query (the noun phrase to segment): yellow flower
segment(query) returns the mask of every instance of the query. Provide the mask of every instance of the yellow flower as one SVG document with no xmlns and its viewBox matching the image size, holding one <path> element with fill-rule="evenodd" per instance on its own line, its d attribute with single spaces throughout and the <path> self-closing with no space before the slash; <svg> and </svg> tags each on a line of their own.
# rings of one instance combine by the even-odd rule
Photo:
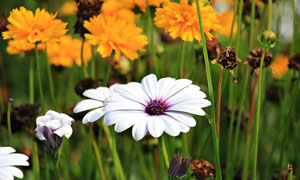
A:
<svg viewBox="0 0 300 180">
<path fill-rule="evenodd" d="M 163 5 L 163 8 L 157 8 L 155 14 L 157 15 L 154 19 L 156 25 L 160 28 L 164 28 L 166 32 L 170 33 L 170 36 L 175 39 L 175 38 L 180 37 L 185 41 L 193 41 L 194 38 L 200 41 L 201 39 L 200 29 L 199 27 L 197 10 L 196 3 L 194 3 L 191 5 L 188 4 L 188 0 L 180 0 L 180 4 L 173 2 L 168 2 Z M 201 1 L 199 1 L 201 11 L 201 15 L 204 31 L 208 39 L 211 40 L 213 36 L 210 31 L 213 30 L 218 30 L 220 27 L 219 21 L 216 14 L 213 9 L 210 5 L 204 6 L 204 3 Z"/>
<path fill-rule="evenodd" d="M 26 52 L 34 51 L 35 49 L 35 45 L 27 42 L 25 42 L 14 40 L 10 40 L 9 42 L 8 40 L 8 45 L 6 49 L 8 53 L 8 54 L 12 54 L 12 55 L 16 54 L 20 54 L 20 56 L 24 56 Z M 38 44 L 38 47 L 37 47 L 39 51 L 43 51 L 44 49 L 44 44 Z"/>
<path fill-rule="evenodd" d="M 75 1 L 69 1 L 67 2 L 66 2 L 62 5 L 60 10 L 61 14 L 62 15 L 66 16 L 75 15 L 77 10 L 77 6 Z"/>
<path fill-rule="evenodd" d="M 56 66 L 72 67 L 75 61 L 78 66 L 81 66 L 81 50 L 82 40 L 77 39 L 73 39 L 70 35 L 64 35 L 66 36 L 62 36 L 59 40 L 59 42 L 47 44 L 47 52 L 48 58 L 50 63 Z M 85 64 L 91 59 L 91 48 L 89 44 L 85 42 L 83 52 L 83 57 Z"/>
<path fill-rule="evenodd" d="M 56 14 L 50 14 L 43 9 L 36 9 L 35 15 L 30 11 L 26 10 L 24 7 L 20 7 L 20 9 L 13 9 L 8 18 L 9 25 L 7 25 L 8 30 L 2 33 L 4 39 L 13 39 L 21 41 L 25 41 L 30 43 L 43 42 L 55 41 L 59 37 L 63 35 L 67 32 L 66 27 L 67 23 L 64 23 L 60 20 L 55 19 Z"/>
<path fill-rule="evenodd" d="M 138 58 L 138 54 L 137 51 L 142 49 L 146 44 L 148 44 L 147 40 L 147 36 L 141 34 L 143 29 L 136 27 L 136 24 L 131 24 L 126 21 L 121 19 L 117 19 L 113 16 L 105 16 L 102 14 L 94 17 L 89 20 L 84 22 L 84 26 L 90 33 L 85 34 L 86 39 L 93 45 L 98 45 L 97 51 L 100 53 L 103 58 L 110 56 L 113 50 L 115 51 L 115 57 L 118 61 L 122 52 L 128 59 L 133 60 Z"/>
<path fill-rule="evenodd" d="M 129 9 L 134 7 L 133 1 L 131 2 L 130 2 L 127 0 L 128 3 L 126 4 L 120 2 L 124 2 L 124 1 L 118 2 L 118 0 L 111 0 L 103 3 L 101 10 L 101 11 L 104 16 L 115 16 L 116 19 L 123 19 L 129 23 L 130 23 L 134 24 L 136 20 L 136 17 L 135 14 Z"/>
<path fill-rule="evenodd" d="M 233 17 L 234 17 L 234 12 L 232 11 L 228 12 L 223 12 L 219 17 L 218 16 L 221 27 L 217 32 L 228 37 L 230 36 L 231 29 Z M 235 21 L 234 25 L 233 32 L 232 36 L 235 37 L 237 30 L 237 21 Z"/>
<path fill-rule="evenodd" d="M 289 68 L 288 67 L 289 61 L 289 57 L 286 55 L 279 54 L 279 56 L 278 54 L 275 60 L 274 60 L 270 66 L 270 67 L 272 70 L 272 76 L 275 78 L 281 78 L 287 71 L 288 73 Z"/>
</svg>

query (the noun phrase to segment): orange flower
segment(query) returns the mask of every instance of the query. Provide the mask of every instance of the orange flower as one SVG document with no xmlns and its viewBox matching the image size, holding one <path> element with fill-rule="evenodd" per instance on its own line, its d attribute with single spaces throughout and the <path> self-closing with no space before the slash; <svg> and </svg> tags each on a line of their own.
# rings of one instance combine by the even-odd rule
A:
<svg viewBox="0 0 300 180">
<path fill-rule="evenodd" d="M 147 2 L 146 0 L 134 0 L 135 4 L 139 7 L 142 12 L 146 12 Z M 155 7 L 159 7 L 162 4 L 166 2 L 169 2 L 169 0 L 148 0 L 149 6 Z"/>
<path fill-rule="evenodd" d="M 62 15 L 66 16 L 75 15 L 77 10 L 77 6 L 75 1 L 69 1 L 67 2 L 66 2 L 62 5 L 60 10 L 61 14 Z"/>
<path fill-rule="evenodd" d="M 163 8 L 157 8 L 155 14 L 157 15 L 154 19 L 156 26 L 161 27 L 159 28 L 164 28 L 166 32 L 169 32 L 171 37 L 175 39 L 175 38 L 180 37 L 185 41 L 193 41 L 194 38 L 201 42 L 201 37 L 199 25 L 198 21 L 198 17 L 196 3 L 194 3 L 191 5 L 188 4 L 188 0 L 180 0 L 180 4 L 173 2 L 168 2 L 163 5 Z M 213 36 L 210 31 L 213 30 L 218 30 L 220 27 L 219 21 L 216 14 L 213 9 L 210 5 L 204 6 L 204 2 L 200 1 L 199 2 L 201 13 L 201 15 L 204 31 L 208 39 L 211 40 Z"/>
<path fill-rule="evenodd" d="M 280 55 L 277 55 L 276 59 L 274 60 L 270 66 L 270 67 L 272 70 L 272 76 L 275 78 L 281 78 L 287 71 L 288 73 L 289 67 L 288 69 L 289 59 L 287 55 L 278 54 Z"/>
<path fill-rule="evenodd" d="M 34 51 L 35 49 L 35 45 L 27 42 L 25 42 L 14 40 L 10 40 L 9 42 L 8 40 L 8 45 L 6 49 L 8 53 L 8 54 L 12 54 L 12 55 L 16 54 L 20 54 L 21 58 L 22 57 L 24 56 L 26 52 Z M 39 51 L 43 51 L 45 46 L 43 45 L 45 44 L 38 44 L 38 47 L 37 47 Z"/>
<path fill-rule="evenodd" d="M 220 15 L 218 16 L 221 27 L 217 32 L 228 37 L 230 36 L 231 29 L 233 17 L 234 17 L 234 12 L 232 11 L 228 12 L 224 12 Z M 235 21 L 233 31 L 233 37 L 235 37 L 237 30 L 237 21 Z"/>
<path fill-rule="evenodd" d="M 13 39 L 21 41 L 25 41 L 30 43 L 55 41 L 59 37 L 63 35 L 67 32 L 66 27 L 67 23 L 64 23 L 60 20 L 55 19 L 56 14 L 50 14 L 43 9 L 36 9 L 35 15 L 30 11 L 26 10 L 24 7 L 20 7 L 20 9 L 13 9 L 8 18 L 9 25 L 7 25 L 8 30 L 2 33 L 4 39 Z"/>
<path fill-rule="evenodd" d="M 103 58 L 110 56 L 113 50 L 115 51 L 115 57 L 118 61 L 119 57 L 120 59 L 121 51 L 128 59 L 133 60 L 138 58 L 138 54 L 137 51 L 142 49 L 146 44 L 148 44 L 147 40 L 147 36 L 141 34 L 143 29 L 136 27 L 136 24 L 131 24 L 126 21 L 121 19 L 117 19 L 116 17 L 112 16 L 105 16 L 102 14 L 94 17 L 89 20 L 84 22 L 84 26 L 91 34 L 85 34 L 86 39 L 93 45 L 98 45 L 97 51 L 100 53 Z"/>
<path fill-rule="evenodd" d="M 47 44 L 47 52 L 48 58 L 50 63 L 56 66 L 72 67 L 75 61 L 78 66 L 81 66 L 81 50 L 82 40 L 77 39 L 73 39 L 70 35 L 65 35 L 67 36 L 63 36 L 59 39 L 59 43 L 51 43 Z M 83 52 L 83 57 L 85 64 L 91 59 L 91 48 L 89 44 L 85 42 Z"/>
</svg>

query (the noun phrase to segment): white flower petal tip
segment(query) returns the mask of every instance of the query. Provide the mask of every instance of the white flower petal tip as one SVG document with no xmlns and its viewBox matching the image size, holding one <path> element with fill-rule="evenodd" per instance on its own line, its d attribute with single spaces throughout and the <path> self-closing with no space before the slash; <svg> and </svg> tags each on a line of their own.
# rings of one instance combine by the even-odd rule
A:
<svg viewBox="0 0 300 180">
<path fill-rule="evenodd" d="M 28 156 L 24 155 L 25 154 L 14 153 L 15 151 L 13 148 L 9 147 L 0 147 L 0 179 L 7 180 L 14 179 L 14 177 L 21 178 L 23 178 L 23 172 L 19 169 L 13 166 L 29 166 L 28 159 L 29 159 Z"/>
<path fill-rule="evenodd" d="M 193 114 L 201 116 L 205 115 L 203 108 L 210 106 L 211 102 L 206 99 L 206 94 L 200 90 L 199 86 L 192 84 L 192 80 L 185 79 L 163 78 L 158 81 L 154 74 L 150 74 L 142 79 L 141 83 L 132 82 L 125 85 L 118 85 L 114 87 L 113 94 L 110 94 L 110 98 L 104 103 L 104 113 L 105 111 L 104 123 L 109 126 L 115 124 L 115 132 L 121 132 L 131 127 L 132 127 L 132 135 L 135 141 L 142 140 L 148 131 L 150 135 L 157 138 L 161 136 L 164 132 L 171 136 L 178 136 L 181 132 L 186 133 L 190 130 L 190 127 L 196 127 L 196 120 L 189 114 Z"/>
<path fill-rule="evenodd" d="M 59 149 L 60 145 L 61 145 L 63 136 L 64 136 L 68 139 L 71 136 L 73 131 L 71 125 L 75 122 L 73 118 L 72 118 L 66 114 L 62 113 L 59 113 L 51 110 L 46 113 L 46 115 L 38 117 L 36 120 L 36 124 L 37 126 L 35 130 L 37 136 L 40 140 L 44 141 L 48 148 L 55 150 Z"/>
<path fill-rule="evenodd" d="M 85 115 L 82 121 L 83 124 L 94 122 L 101 118 L 104 114 L 103 107 L 105 106 L 105 102 L 110 98 L 110 94 L 112 94 L 113 90 L 117 85 L 117 84 L 110 87 L 111 88 L 103 87 L 99 87 L 95 89 L 89 89 L 83 92 L 83 95 L 88 98 L 91 98 L 83 100 L 76 104 L 75 108 L 73 110 L 74 113 L 79 113 L 84 111 L 93 110 L 91 111 Z"/>
</svg>

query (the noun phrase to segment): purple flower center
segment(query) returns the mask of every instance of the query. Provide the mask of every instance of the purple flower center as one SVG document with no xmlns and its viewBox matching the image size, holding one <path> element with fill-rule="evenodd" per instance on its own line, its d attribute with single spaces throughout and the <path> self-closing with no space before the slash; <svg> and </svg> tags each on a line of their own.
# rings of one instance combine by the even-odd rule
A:
<svg viewBox="0 0 300 180">
<path fill-rule="evenodd" d="M 156 100 L 151 100 L 146 107 L 146 108 L 145 112 L 150 115 L 158 115 L 165 114 L 163 113 L 167 110 L 167 106 L 163 100 L 162 102 L 160 98 L 159 100 L 154 99 Z"/>
</svg>

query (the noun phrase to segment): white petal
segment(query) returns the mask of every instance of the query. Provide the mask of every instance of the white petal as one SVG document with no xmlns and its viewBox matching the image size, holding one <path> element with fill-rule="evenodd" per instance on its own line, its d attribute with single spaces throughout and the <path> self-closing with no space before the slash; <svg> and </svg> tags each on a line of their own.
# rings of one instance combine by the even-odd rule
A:
<svg viewBox="0 0 300 180">
<path fill-rule="evenodd" d="M 37 117 L 36 122 L 37 124 L 40 123 L 44 124 L 46 122 L 52 119 L 53 118 L 49 115 L 45 115 L 43 116 Z"/>
<path fill-rule="evenodd" d="M 84 124 L 85 124 L 89 122 L 94 122 L 101 118 L 104 115 L 103 108 L 100 108 L 93 110 L 86 114 L 83 119 L 82 122 Z"/>
<path fill-rule="evenodd" d="M 61 121 L 57 119 L 48 121 L 45 123 L 48 128 L 53 129 L 51 130 L 57 129 L 62 126 Z"/>
<path fill-rule="evenodd" d="M 147 123 L 147 118 L 143 119 L 145 120 L 142 120 L 134 125 L 132 129 L 132 134 L 133 138 L 137 141 L 142 139 L 147 133 L 148 132 Z"/>
<path fill-rule="evenodd" d="M 141 104 L 118 95 L 116 95 L 107 100 L 107 102 L 105 104 L 104 110 L 105 114 L 107 112 L 118 110 L 137 110 L 144 111 L 146 107 Z"/>
<path fill-rule="evenodd" d="M 27 166 L 30 164 L 27 162 L 28 158 L 26 155 L 18 153 L 14 153 L 12 154 L 4 155 L 0 155 L 0 167 L 9 166 Z"/>
<path fill-rule="evenodd" d="M 13 176 L 20 178 L 23 178 L 23 174 L 21 170 L 15 167 L 5 167 L 0 169 L 3 169 Z"/>
<path fill-rule="evenodd" d="M 194 105 L 186 105 L 176 104 L 168 108 L 168 112 L 173 111 L 180 112 L 184 112 L 193 114 L 201 116 L 204 116 L 205 114 L 205 113 L 201 108 Z"/>
<path fill-rule="evenodd" d="M 63 125 L 68 125 L 66 124 L 70 125 L 75 122 L 73 118 L 72 118 L 66 114 L 62 113 L 60 113 L 60 119 Z"/>
<path fill-rule="evenodd" d="M 13 180 L 14 178 L 12 174 L 11 174 L 3 168 L 0 168 L 0 180 Z"/>
<path fill-rule="evenodd" d="M 3 154 L 7 154 L 11 153 L 16 152 L 15 149 L 14 149 L 11 147 L 0 147 L 0 155 Z"/>
<path fill-rule="evenodd" d="M 53 132 L 56 134 L 61 137 L 65 136 L 67 139 L 71 136 L 73 131 L 70 125 L 66 125 L 64 126 L 61 128 L 60 128 Z"/>
<path fill-rule="evenodd" d="M 158 81 L 157 88 L 157 94 L 158 98 L 160 98 L 165 97 L 168 92 L 170 91 L 171 87 L 173 87 L 175 80 L 174 78 L 166 77 L 168 78 L 163 78 Z"/>
<path fill-rule="evenodd" d="M 96 89 L 89 89 L 83 92 L 83 96 L 93 99 L 100 101 L 102 101 L 106 100 L 109 96 L 109 89 L 106 87 L 99 87 Z"/>
<path fill-rule="evenodd" d="M 182 90 L 173 96 L 167 99 L 169 100 L 166 101 L 171 102 L 171 104 L 174 104 L 180 101 L 184 101 L 190 99 L 196 101 L 196 99 L 199 103 L 203 103 L 202 102 L 201 100 L 205 98 L 206 96 L 204 92 L 197 90 L 195 90 L 191 88 L 186 88 Z"/>
<path fill-rule="evenodd" d="M 148 122 L 148 128 L 149 132 L 152 136 L 157 138 L 161 136 L 163 133 L 164 127 L 164 123 L 162 121 L 160 116 L 149 116 L 148 118 L 147 116 Z"/>
<path fill-rule="evenodd" d="M 169 98 L 183 89 L 189 86 L 192 82 L 191 80 L 185 79 L 178 79 L 180 80 L 176 80 L 174 83 L 174 84 L 165 95 L 163 98 L 167 99 Z"/>
<path fill-rule="evenodd" d="M 152 99 L 156 99 L 156 93 L 157 83 L 157 79 L 155 75 L 153 74 L 149 74 L 151 75 L 148 75 L 142 79 L 141 86 L 144 91 L 148 96 L 148 97 Z"/>
<path fill-rule="evenodd" d="M 42 127 L 38 127 L 34 130 L 36 131 L 36 136 L 37 134 L 38 139 L 42 140 L 46 140 L 46 137 L 45 139 L 44 135 L 42 131 Z"/>
<path fill-rule="evenodd" d="M 119 85 L 114 91 L 120 95 L 136 102 L 141 103 L 145 105 L 149 99 L 148 97 L 142 89 L 140 84 L 138 83 L 129 83 L 126 85 Z"/>
<path fill-rule="evenodd" d="M 146 113 L 139 111 L 115 111 L 109 114 L 111 115 L 108 118 L 112 119 L 111 122 L 116 122 L 115 129 L 116 132 L 120 132 L 124 131 L 132 126 L 138 122 L 143 120 L 144 118 L 148 116 Z"/>
<path fill-rule="evenodd" d="M 101 107 L 103 106 L 103 102 L 95 100 L 87 99 L 88 100 L 83 100 L 78 103 L 77 104 L 73 110 L 74 113 L 78 113 L 84 111 L 96 108 Z"/>
<path fill-rule="evenodd" d="M 187 133 L 190 129 L 191 128 L 182 123 L 177 123 L 177 124 L 179 127 L 181 132 Z"/>
<path fill-rule="evenodd" d="M 164 131 L 168 134 L 172 136 L 178 136 L 180 133 L 180 126 L 179 128 L 177 124 L 178 122 L 176 120 L 171 117 L 166 115 L 164 115 L 160 116 L 161 119 L 164 124 Z"/>
<path fill-rule="evenodd" d="M 196 122 L 194 118 L 190 115 L 186 113 L 180 112 L 166 112 L 164 113 L 170 116 L 180 122 L 190 127 L 192 127 L 196 126 Z"/>
<path fill-rule="evenodd" d="M 50 110 L 46 112 L 46 115 L 51 116 L 51 119 L 59 119 L 60 115 L 61 114 L 52 110 Z"/>
</svg>

